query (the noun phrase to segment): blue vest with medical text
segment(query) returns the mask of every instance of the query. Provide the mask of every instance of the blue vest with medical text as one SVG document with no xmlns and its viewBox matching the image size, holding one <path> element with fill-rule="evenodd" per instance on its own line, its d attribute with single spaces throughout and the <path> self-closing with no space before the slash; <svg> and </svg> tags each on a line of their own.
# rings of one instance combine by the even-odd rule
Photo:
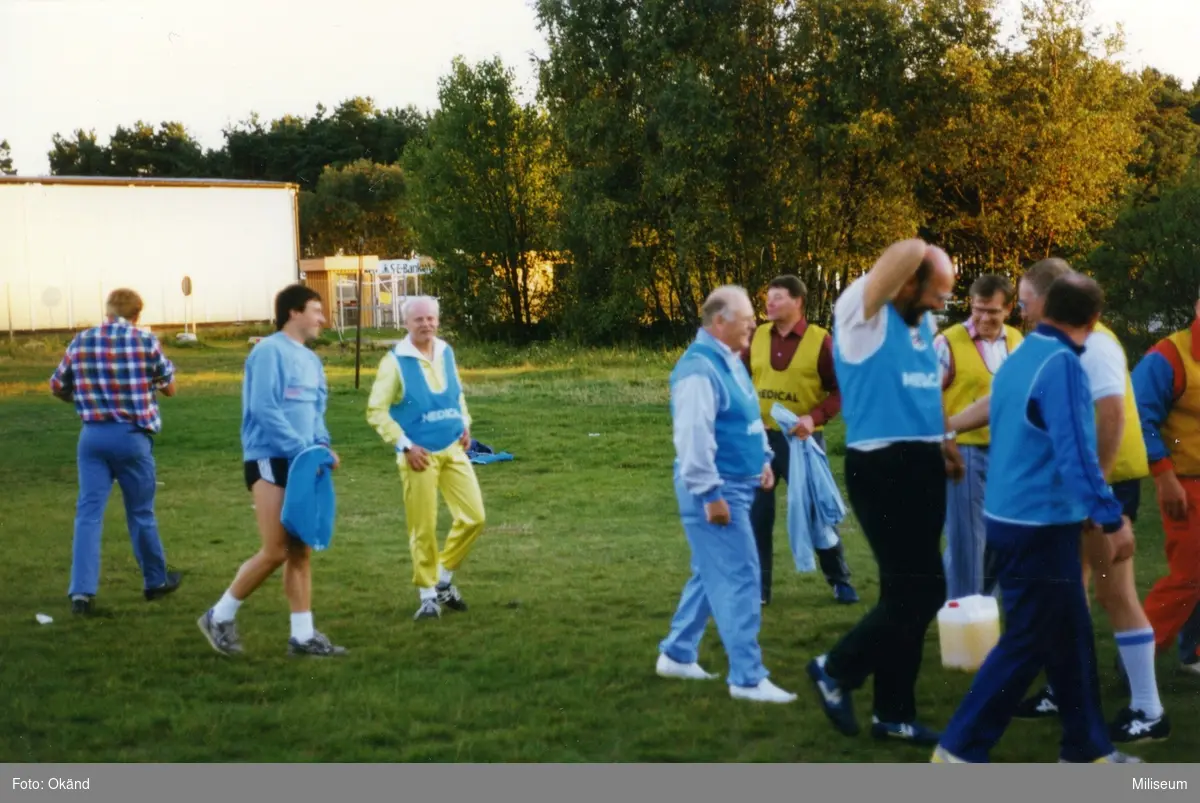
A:
<svg viewBox="0 0 1200 803">
<path fill-rule="evenodd" d="M 835 371 L 842 396 L 842 413 L 845 420 L 847 447 L 878 441 L 940 441 L 945 431 L 942 394 L 938 359 L 933 343 L 936 332 L 930 313 L 923 315 L 918 327 L 911 329 L 889 302 L 877 314 L 886 315 L 886 331 L 882 345 L 870 356 L 857 364 L 844 359 L 835 331 L 834 346 Z"/>
<path fill-rule="evenodd" d="M 994 377 L 989 405 L 989 422 L 992 433 L 988 472 L 984 495 L 984 515 L 1000 521 L 1031 526 L 1075 523 L 1086 519 L 1089 512 L 1085 502 L 1069 489 L 1059 470 L 1053 441 L 1048 432 L 1030 417 L 1030 404 L 1035 384 L 1043 370 L 1052 370 L 1060 377 L 1063 364 L 1047 366 L 1052 359 L 1063 360 L 1061 353 L 1071 351 L 1070 347 L 1056 338 L 1036 333 L 1026 338 L 1003 364 Z M 1096 450 L 1095 412 L 1089 396 L 1081 399 L 1076 414 L 1082 428 L 1088 450 Z M 1065 359 L 1078 362 L 1076 354 L 1068 354 Z"/>
<path fill-rule="evenodd" d="M 465 428 L 463 414 L 460 404 L 461 386 L 458 380 L 452 349 L 447 346 L 443 353 L 446 388 L 438 394 L 432 390 L 416 357 L 392 353 L 399 365 L 403 387 L 403 399 L 390 407 L 390 414 L 412 442 L 430 451 L 436 452 L 451 445 L 463 435 Z"/>
<path fill-rule="evenodd" d="M 707 375 L 718 383 L 718 408 L 714 424 L 716 447 L 715 465 L 721 478 L 746 478 L 760 475 L 766 462 L 765 431 L 757 397 L 748 372 L 739 359 L 732 365 L 713 346 L 697 341 L 692 344 L 681 357 L 672 373 L 670 381 L 672 386 L 685 377 L 698 373 Z M 739 369 L 742 374 L 741 380 L 732 373 Z M 728 399 L 728 404 L 721 409 L 721 399 Z"/>
</svg>

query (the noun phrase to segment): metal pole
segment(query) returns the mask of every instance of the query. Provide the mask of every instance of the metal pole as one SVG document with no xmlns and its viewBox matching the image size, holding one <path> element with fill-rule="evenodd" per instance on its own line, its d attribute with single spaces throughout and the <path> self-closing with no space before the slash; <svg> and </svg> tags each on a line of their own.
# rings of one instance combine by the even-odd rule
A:
<svg viewBox="0 0 1200 803">
<path fill-rule="evenodd" d="M 363 265 L 362 249 L 360 246 L 358 259 L 357 282 L 357 317 L 355 355 L 355 390 L 359 389 L 360 382 L 361 333 L 363 320 L 362 299 Z"/>
</svg>

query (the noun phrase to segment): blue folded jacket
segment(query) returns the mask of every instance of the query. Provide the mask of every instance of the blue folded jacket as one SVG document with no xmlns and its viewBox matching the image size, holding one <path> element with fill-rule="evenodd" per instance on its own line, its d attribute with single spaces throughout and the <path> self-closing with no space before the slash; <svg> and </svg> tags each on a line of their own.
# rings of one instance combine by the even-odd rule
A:
<svg viewBox="0 0 1200 803">
<path fill-rule="evenodd" d="M 498 462 L 514 461 L 514 456 L 507 452 L 501 452 L 497 453 L 489 446 L 473 439 L 466 453 L 471 463 L 480 465 Z"/>
<path fill-rule="evenodd" d="M 284 528 L 291 534 L 317 551 L 325 550 L 329 545 L 333 536 L 336 513 L 336 499 L 332 476 L 334 460 L 333 453 L 325 446 L 312 446 L 300 452 L 290 463 L 281 519 Z"/>
<path fill-rule="evenodd" d="M 789 469 L 787 479 L 787 521 L 789 542 L 798 572 L 810 572 L 816 570 L 813 549 L 826 549 L 838 545 L 839 539 L 835 527 L 846 517 L 846 508 L 824 452 L 811 438 L 802 439 L 795 436 L 787 435 L 789 447 Z M 771 409 L 771 415 L 785 433 L 790 432 L 798 422 L 798 416 L 776 402 Z"/>
</svg>

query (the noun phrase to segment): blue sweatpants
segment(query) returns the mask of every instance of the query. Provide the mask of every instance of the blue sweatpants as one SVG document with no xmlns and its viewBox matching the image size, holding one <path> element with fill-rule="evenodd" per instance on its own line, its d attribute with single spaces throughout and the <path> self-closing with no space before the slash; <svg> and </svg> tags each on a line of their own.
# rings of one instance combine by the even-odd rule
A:
<svg viewBox="0 0 1200 803">
<path fill-rule="evenodd" d="M 947 600 L 981 593 L 988 594 L 992 592 L 995 578 L 991 574 L 991 561 L 988 552 L 983 513 L 984 492 L 986 485 L 989 452 L 986 447 L 964 445 L 959 448 L 965 464 L 965 474 L 961 481 L 947 480 L 946 543 L 943 558 L 946 577 Z"/>
<path fill-rule="evenodd" d="M 1006 630 L 979 670 L 969 692 L 947 725 L 940 743 L 948 752 L 970 762 L 985 762 L 1035 678 L 1043 668 L 1058 700 L 1063 731 L 1060 758 L 1070 762 L 1090 762 L 1113 752 L 1102 712 L 1093 635 L 1093 626 L 1082 581 L 1080 553 L 1081 524 L 1032 527 L 1000 523 L 989 519 L 986 523 L 989 546 L 994 550 Z"/>
<path fill-rule="evenodd" d="M 166 563 L 155 516 L 156 472 L 151 437 L 126 422 L 84 423 L 78 442 L 77 453 L 79 490 L 75 522 L 71 579 L 68 593 L 93 596 L 97 593 L 100 573 L 102 524 L 114 478 L 120 487 L 124 501 L 128 528 L 135 556 L 141 569 L 146 590 L 161 586 L 166 582 Z"/>
<path fill-rule="evenodd" d="M 676 476 L 676 493 L 683 525 L 692 553 L 692 574 L 685 586 L 668 635 L 659 645 L 660 651 L 676 662 L 687 664 L 697 661 L 699 645 L 711 615 L 729 660 L 728 685 L 753 688 L 769 674 L 763 664 L 758 638 L 761 622 L 761 576 L 757 549 L 748 513 L 758 484 L 757 478 L 725 482 L 723 493 L 731 512 L 729 525 L 717 525 L 706 522 L 703 501 L 688 492 Z"/>
</svg>

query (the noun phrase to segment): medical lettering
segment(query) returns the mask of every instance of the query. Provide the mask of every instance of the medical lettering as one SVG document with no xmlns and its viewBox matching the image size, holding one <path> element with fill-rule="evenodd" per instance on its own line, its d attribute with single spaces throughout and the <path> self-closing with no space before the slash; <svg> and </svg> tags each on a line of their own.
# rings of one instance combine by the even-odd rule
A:
<svg viewBox="0 0 1200 803">
<path fill-rule="evenodd" d="M 902 372 L 902 383 L 905 388 L 928 389 L 940 389 L 940 383 L 938 375 L 936 372 L 925 373 L 921 372 Z"/>
<path fill-rule="evenodd" d="M 422 415 L 421 419 L 423 423 L 433 423 L 453 419 L 461 419 L 462 416 L 459 410 L 452 408 L 429 411 Z"/>
</svg>

